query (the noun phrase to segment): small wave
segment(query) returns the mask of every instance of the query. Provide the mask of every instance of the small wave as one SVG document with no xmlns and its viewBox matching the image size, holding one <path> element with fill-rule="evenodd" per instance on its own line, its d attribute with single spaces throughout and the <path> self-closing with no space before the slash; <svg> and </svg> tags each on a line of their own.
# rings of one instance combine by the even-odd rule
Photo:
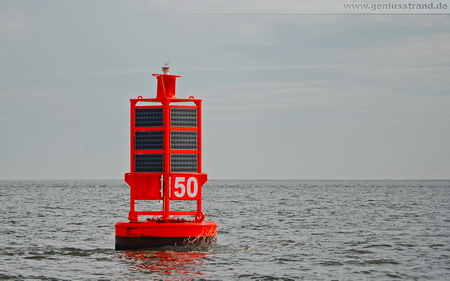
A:
<svg viewBox="0 0 450 281">
<path fill-rule="evenodd" d="M 393 246 L 389 244 L 375 244 L 373 245 L 369 245 L 364 248 L 390 248 Z"/>
<path fill-rule="evenodd" d="M 322 261 L 324 262 L 320 262 L 319 264 L 325 266 L 340 266 L 344 264 L 344 263 L 336 261 Z"/>
<path fill-rule="evenodd" d="M 355 249 L 351 249 L 347 251 L 349 252 L 359 254 L 372 254 L 374 253 L 368 250 L 361 250 Z"/>
<path fill-rule="evenodd" d="M 260 280 L 269 280 L 267 281 L 276 280 L 280 280 L 289 281 L 298 280 L 296 279 L 295 279 L 287 277 L 281 277 L 270 275 L 263 275 L 255 273 L 253 274 L 244 274 L 238 275 L 238 279 Z"/>
<path fill-rule="evenodd" d="M 349 264 L 358 265 L 365 265 L 363 266 L 372 265 L 378 265 L 389 264 L 394 265 L 399 264 L 399 263 L 391 259 L 371 259 L 373 260 L 357 261 L 352 261 L 348 262 Z"/>
</svg>

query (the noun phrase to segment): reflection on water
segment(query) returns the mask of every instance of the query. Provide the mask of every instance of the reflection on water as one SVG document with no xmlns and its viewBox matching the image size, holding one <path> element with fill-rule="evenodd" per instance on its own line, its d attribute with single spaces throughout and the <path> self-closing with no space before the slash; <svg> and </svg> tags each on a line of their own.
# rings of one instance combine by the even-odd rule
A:
<svg viewBox="0 0 450 281">
<path fill-rule="evenodd" d="M 165 281 L 174 277 L 178 280 L 191 280 L 203 275 L 202 270 L 205 258 L 209 257 L 209 255 L 205 253 L 184 251 L 162 250 L 157 251 L 143 250 L 141 251 L 125 251 L 121 252 L 119 258 L 127 262 L 129 271 L 134 271 L 150 273 L 155 273 L 163 275 Z"/>
</svg>

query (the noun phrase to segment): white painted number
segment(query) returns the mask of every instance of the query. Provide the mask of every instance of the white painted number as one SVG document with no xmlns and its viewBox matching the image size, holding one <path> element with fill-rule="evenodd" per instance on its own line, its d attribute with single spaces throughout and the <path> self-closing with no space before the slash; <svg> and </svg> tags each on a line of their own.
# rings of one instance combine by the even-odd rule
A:
<svg viewBox="0 0 450 281">
<path fill-rule="evenodd" d="M 182 183 L 185 181 L 185 177 L 176 177 L 175 180 L 175 189 L 180 189 L 180 191 L 175 191 L 174 194 L 177 197 L 182 197 L 184 196 L 186 192 L 186 188 L 184 184 Z"/>
<path fill-rule="evenodd" d="M 177 189 L 174 193 L 175 196 L 180 198 L 185 196 L 187 190 L 187 193 L 188 197 L 193 198 L 197 196 L 198 190 L 198 182 L 196 178 L 192 177 L 188 178 L 186 186 L 184 183 L 186 178 L 184 177 L 176 177 L 175 180 L 175 184 L 174 188 Z"/>
<path fill-rule="evenodd" d="M 198 191 L 198 183 L 196 178 L 194 177 L 190 177 L 187 182 L 187 192 L 189 197 L 193 198 L 197 195 Z"/>
</svg>

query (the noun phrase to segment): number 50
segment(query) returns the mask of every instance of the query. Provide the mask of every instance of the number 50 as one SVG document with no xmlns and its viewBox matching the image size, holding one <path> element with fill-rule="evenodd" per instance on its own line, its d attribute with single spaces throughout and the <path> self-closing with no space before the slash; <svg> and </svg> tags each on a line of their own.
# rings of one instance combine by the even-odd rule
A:
<svg viewBox="0 0 450 281">
<path fill-rule="evenodd" d="M 185 177 L 176 177 L 175 180 L 175 184 L 174 188 L 177 190 L 173 192 L 175 196 L 180 198 L 184 197 L 187 192 L 188 197 L 193 198 L 197 196 L 198 190 L 198 182 L 196 178 L 194 177 L 189 177 L 185 186 Z"/>
</svg>

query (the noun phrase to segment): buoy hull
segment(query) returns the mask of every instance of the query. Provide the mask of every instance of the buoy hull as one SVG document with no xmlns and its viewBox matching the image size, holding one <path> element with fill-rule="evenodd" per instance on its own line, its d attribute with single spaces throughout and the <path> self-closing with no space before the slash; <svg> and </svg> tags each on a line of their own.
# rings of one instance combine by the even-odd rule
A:
<svg viewBox="0 0 450 281">
<path fill-rule="evenodd" d="M 115 224 L 116 233 L 115 240 L 115 250 L 127 250 L 166 246 L 171 245 L 206 245 L 216 243 L 217 225 L 215 222 L 158 222 L 153 221 L 149 222 L 119 222 Z"/>
</svg>

